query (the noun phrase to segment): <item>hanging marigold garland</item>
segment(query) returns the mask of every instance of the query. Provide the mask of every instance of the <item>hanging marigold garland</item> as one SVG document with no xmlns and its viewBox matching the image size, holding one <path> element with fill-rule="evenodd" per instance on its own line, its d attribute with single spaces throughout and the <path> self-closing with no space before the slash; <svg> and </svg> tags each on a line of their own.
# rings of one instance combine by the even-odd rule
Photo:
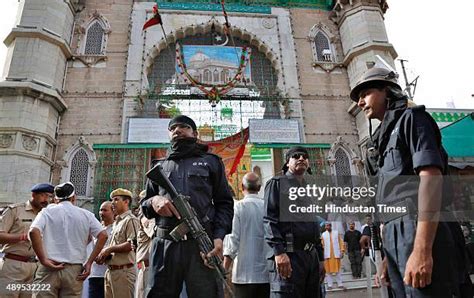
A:
<svg viewBox="0 0 474 298">
<path fill-rule="evenodd" d="M 176 44 L 176 61 L 179 67 L 181 75 L 184 76 L 184 80 L 187 84 L 188 81 L 192 86 L 196 87 L 204 93 L 209 100 L 209 103 L 214 106 L 219 102 L 222 95 L 224 95 L 230 91 L 240 82 L 241 82 L 244 76 L 244 71 L 249 61 L 250 57 L 251 49 L 247 47 L 242 47 L 242 52 L 240 58 L 238 70 L 234 77 L 231 80 L 224 84 L 210 84 L 199 82 L 188 73 L 186 65 L 184 61 L 184 56 L 182 48 L 178 42 Z"/>
</svg>

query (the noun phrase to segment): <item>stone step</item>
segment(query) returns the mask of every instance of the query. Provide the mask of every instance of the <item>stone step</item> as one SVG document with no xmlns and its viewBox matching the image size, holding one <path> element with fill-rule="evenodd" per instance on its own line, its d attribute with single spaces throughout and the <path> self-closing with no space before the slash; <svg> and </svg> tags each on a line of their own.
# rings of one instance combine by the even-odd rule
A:
<svg viewBox="0 0 474 298">
<path fill-rule="evenodd" d="M 347 290 L 368 288 L 367 287 L 367 280 L 366 278 L 356 279 L 352 279 L 351 275 L 349 279 L 344 280 L 344 274 L 343 276 L 343 285 Z M 340 291 L 344 290 L 342 289 L 337 288 L 337 284 L 334 278 L 333 289 L 328 292 L 335 291 Z M 375 287 L 375 282 L 373 277 L 371 280 L 372 287 Z M 327 291 L 327 282 L 325 285 Z"/>
<path fill-rule="evenodd" d="M 352 276 L 352 273 L 348 272 L 344 272 L 342 273 L 341 274 L 341 275 L 343 282 L 350 281 L 354 279 Z"/>
<path fill-rule="evenodd" d="M 352 273 L 350 272 L 342 272 L 341 274 L 342 280 L 343 282 L 355 280 L 354 279 L 352 276 Z M 366 278 L 363 274 L 361 279 L 365 280 Z M 334 277 L 333 277 L 334 279 L 336 278 Z"/>
</svg>

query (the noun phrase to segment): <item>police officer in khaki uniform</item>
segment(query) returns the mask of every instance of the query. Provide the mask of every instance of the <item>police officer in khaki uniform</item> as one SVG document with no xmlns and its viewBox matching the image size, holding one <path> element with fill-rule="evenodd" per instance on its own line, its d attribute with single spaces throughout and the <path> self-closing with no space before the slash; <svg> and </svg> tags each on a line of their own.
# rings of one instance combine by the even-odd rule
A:
<svg viewBox="0 0 474 298">
<path fill-rule="evenodd" d="M 8 285 L 23 283 L 28 284 L 32 283 L 37 264 L 34 251 L 30 242 L 27 237 L 27 234 L 31 224 L 40 210 L 48 205 L 48 201 L 53 197 L 54 189 L 53 185 L 46 183 L 41 183 L 33 186 L 31 190 L 32 194 L 31 199 L 25 202 L 12 205 L 7 207 L 0 218 L 0 242 L 3 246 L 2 252 L 6 255 L 0 261 L 0 297 L 27 297 L 31 296 L 31 292 L 12 291 L 7 289 Z"/>
<path fill-rule="evenodd" d="M 140 209 L 139 213 L 139 217 L 140 225 L 138 233 L 138 244 L 136 258 L 138 270 L 137 283 L 136 285 L 135 298 L 143 298 L 144 294 L 148 281 L 149 262 L 149 258 L 154 231 L 155 223 L 155 219 L 148 219 L 145 217 Z M 140 200 L 144 199 L 146 195 L 146 191 L 144 190 L 139 194 Z"/>
<path fill-rule="evenodd" d="M 137 235 L 139 227 L 139 221 L 132 213 L 129 207 L 132 200 L 132 193 L 128 190 L 120 188 L 113 190 L 110 196 L 116 217 L 112 230 L 111 240 L 108 246 L 101 251 L 96 261 L 100 264 L 105 262 L 108 268 L 105 274 L 105 297 L 133 297 L 136 279 L 135 260 L 135 252 L 132 248 L 132 244 L 136 246 Z"/>
</svg>

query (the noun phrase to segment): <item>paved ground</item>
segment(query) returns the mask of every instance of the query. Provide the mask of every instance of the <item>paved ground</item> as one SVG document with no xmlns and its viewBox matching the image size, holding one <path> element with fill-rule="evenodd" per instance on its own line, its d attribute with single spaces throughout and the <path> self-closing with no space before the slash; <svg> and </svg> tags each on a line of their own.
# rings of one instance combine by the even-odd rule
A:
<svg viewBox="0 0 474 298">
<path fill-rule="evenodd" d="M 350 290 L 343 292 L 345 291 L 336 291 L 328 293 L 327 292 L 326 298 L 353 298 L 355 297 L 360 298 L 364 298 L 369 297 L 369 296 L 366 289 L 362 290 Z M 372 297 L 375 298 L 381 298 L 381 295 L 379 290 L 375 288 L 372 291 Z M 474 283 L 474 275 L 470 275 L 471 279 Z"/>
<path fill-rule="evenodd" d="M 336 292 L 327 293 L 326 298 L 353 298 L 355 297 L 360 298 L 364 298 L 369 297 L 369 296 L 366 289 L 362 290 L 350 290 L 343 292 L 345 291 L 334 291 Z M 372 294 L 373 294 L 372 298 L 379 298 L 381 297 L 380 292 L 378 289 L 373 289 Z"/>
</svg>

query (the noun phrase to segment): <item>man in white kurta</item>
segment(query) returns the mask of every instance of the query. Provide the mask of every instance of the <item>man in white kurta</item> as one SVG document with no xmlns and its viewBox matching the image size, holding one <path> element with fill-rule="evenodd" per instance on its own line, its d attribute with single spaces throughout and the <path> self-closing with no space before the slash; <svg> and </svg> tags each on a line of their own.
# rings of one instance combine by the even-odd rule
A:
<svg viewBox="0 0 474 298">
<path fill-rule="evenodd" d="M 333 283 L 333 277 L 335 274 L 338 287 L 344 289 L 342 283 L 342 279 L 340 271 L 341 265 L 341 260 L 344 255 L 344 247 L 342 239 L 337 231 L 333 231 L 331 223 L 327 222 L 325 226 L 326 230 L 322 235 L 322 243 L 324 250 L 324 265 L 326 273 L 326 280 L 328 285 L 328 289 L 332 289 Z"/>
<path fill-rule="evenodd" d="M 243 176 L 242 187 L 245 197 L 234 205 L 234 215 L 233 220 L 232 233 L 227 235 L 224 241 L 224 268 L 228 270 L 233 259 L 232 281 L 235 291 L 235 298 L 250 297 L 268 297 L 270 293 L 269 274 L 267 266 L 267 259 L 273 255 L 271 249 L 264 240 L 264 227 L 263 223 L 264 207 L 264 203 L 263 199 L 258 197 L 258 193 L 261 187 L 261 180 L 255 173 L 251 172 Z"/>
</svg>

